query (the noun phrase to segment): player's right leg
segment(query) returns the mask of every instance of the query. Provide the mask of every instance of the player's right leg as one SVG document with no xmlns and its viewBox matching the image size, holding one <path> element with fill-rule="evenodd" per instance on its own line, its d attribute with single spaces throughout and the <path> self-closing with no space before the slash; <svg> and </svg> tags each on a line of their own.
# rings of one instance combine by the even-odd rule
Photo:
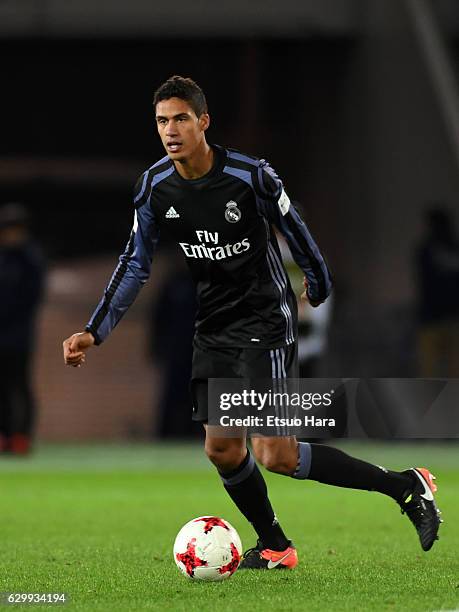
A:
<svg viewBox="0 0 459 612">
<path fill-rule="evenodd" d="M 208 378 L 237 378 L 241 376 L 240 364 L 243 350 L 235 348 L 225 348 L 211 349 L 199 346 L 195 341 L 193 361 L 191 388 L 193 399 L 193 420 L 202 423 L 206 429 L 206 453 L 219 472 L 226 491 L 241 512 L 253 526 L 258 535 L 258 546 L 263 554 L 249 555 L 257 562 L 253 564 L 245 556 L 240 568 L 268 569 L 288 567 L 294 567 L 297 563 L 297 553 L 280 526 L 275 515 L 268 496 L 266 484 L 260 471 L 246 445 L 245 430 L 241 430 L 241 435 L 232 438 L 222 435 L 221 428 L 208 427 Z"/>
<path fill-rule="evenodd" d="M 252 550 L 245 553 L 241 569 L 275 569 L 292 568 L 296 566 L 298 561 L 296 550 L 287 538 L 278 522 L 268 497 L 266 484 L 262 475 L 250 452 L 246 446 L 246 439 L 244 433 L 238 438 L 224 437 L 221 428 L 205 426 L 206 430 L 206 438 L 205 449 L 209 458 L 216 467 L 226 490 L 240 511 L 254 527 L 259 539 L 256 547 Z"/>
</svg>

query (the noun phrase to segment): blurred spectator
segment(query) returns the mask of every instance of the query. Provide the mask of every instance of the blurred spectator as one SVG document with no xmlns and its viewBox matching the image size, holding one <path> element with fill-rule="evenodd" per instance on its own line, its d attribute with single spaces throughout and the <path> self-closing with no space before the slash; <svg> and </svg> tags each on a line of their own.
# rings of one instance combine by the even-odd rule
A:
<svg viewBox="0 0 459 612">
<path fill-rule="evenodd" d="M 202 433 L 202 426 L 191 420 L 192 402 L 189 387 L 191 376 L 192 350 L 194 330 L 196 304 L 195 287 L 181 257 L 173 255 L 172 269 L 160 289 L 153 308 L 150 345 L 152 358 L 161 368 L 163 386 L 161 392 L 158 407 L 158 420 L 157 433 L 160 438 L 185 438 Z"/>
<path fill-rule="evenodd" d="M 299 304 L 298 317 L 298 349 L 299 373 L 301 378 L 314 378 L 320 376 L 320 367 L 321 361 L 325 354 L 327 349 L 328 339 L 328 332 L 333 306 L 333 294 L 326 301 L 318 307 L 314 308 L 308 303 Z"/>
<path fill-rule="evenodd" d="M 421 377 L 459 377 L 459 245 L 450 211 L 439 206 L 425 211 L 425 235 L 418 249 L 416 263 L 417 273 L 419 320 L 419 351 L 420 373 Z"/>
<path fill-rule="evenodd" d="M 293 290 L 298 300 L 298 349 L 299 377 L 304 378 L 320 377 L 322 361 L 327 351 L 328 339 L 328 332 L 333 310 L 333 294 L 322 304 L 314 309 L 309 303 L 299 299 L 304 290 L 303 282 L 304 274 L 294 261 L 286 242 L 281 236 L 277 234 L 281 255 Z M 301 208 L 297 201 L 293 203 L 297 208 Z"/>
<path fill-rule="evenodd" d="M 19 204 L 9 203 L 0 207 L 0 288 L 1 292 L 0 309 L 0 452 L 24 454 L 30 450 L 35 420 L 35 404 L 30 381 L 31 359 L 33 350 L 36 313 L 42 296 L 44 275 L 44 267 L 42 257 L 30 237 L 28 226 L 28 216 L 25 208 Z"/>
</svg>

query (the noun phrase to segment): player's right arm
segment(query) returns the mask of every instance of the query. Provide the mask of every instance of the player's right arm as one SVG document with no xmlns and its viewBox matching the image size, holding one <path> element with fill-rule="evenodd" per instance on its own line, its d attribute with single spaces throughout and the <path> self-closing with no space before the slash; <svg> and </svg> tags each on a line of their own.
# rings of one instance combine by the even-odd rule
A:
<svg viewBox="0 0 459 612">
<path fill-rule="evenodd" d="M 67 365 L 78 366 L 83 365 L 85 351 L 93 345 L 101 344 L 111 332 L 134 301 L 142 287 L 148 279 L 150 272 L 152 260 L 159 238 L 159 229 L 150 204 L 150 199 L 145 188 L 147 180 L 144 174 L 139 180 L 136 186 L 134 201 L 136 207 L 133 227 L 125 250 L 119 259 L 119 263 L 114 272 L 101 300 L 95 310 L 88 323 L 84 332 L 79 332 L 64 341 L 64 360 Z"/>
</svg>

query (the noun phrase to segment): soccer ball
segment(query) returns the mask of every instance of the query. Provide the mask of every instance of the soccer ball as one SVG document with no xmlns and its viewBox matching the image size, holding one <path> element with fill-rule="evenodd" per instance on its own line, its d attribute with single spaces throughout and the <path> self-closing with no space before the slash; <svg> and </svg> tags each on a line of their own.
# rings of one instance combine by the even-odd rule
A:
<svg viewBox="0 0 459 612">
<path fill-rule="evenodd" d="M 237 569 L 241 560 L 242 550 L 241 540 L 236 530 L 224 519 L 213 516 L 203 516 L 194 519 L 185 524 L 179 532 L 174 543 L 173 553 L 175 562 L 180 571 L 186 576 L 191 579 L 207 581 L 221 581 L 231 576 Z"/>
</svg>

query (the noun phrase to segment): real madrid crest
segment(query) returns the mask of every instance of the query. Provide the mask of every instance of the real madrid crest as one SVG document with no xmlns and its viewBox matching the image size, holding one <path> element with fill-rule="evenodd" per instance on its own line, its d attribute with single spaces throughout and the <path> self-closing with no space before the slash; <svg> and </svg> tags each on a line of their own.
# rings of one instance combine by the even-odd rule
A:
<svg viewBox="0 0 459 612">
<path fill-rule="evenodd" d="M 242 213 L 238 207 L 236 202 L 232 200 L 226 203 L 225 218 L 229 223 L 236 223 L 241 219 Z"/>
</svg>

